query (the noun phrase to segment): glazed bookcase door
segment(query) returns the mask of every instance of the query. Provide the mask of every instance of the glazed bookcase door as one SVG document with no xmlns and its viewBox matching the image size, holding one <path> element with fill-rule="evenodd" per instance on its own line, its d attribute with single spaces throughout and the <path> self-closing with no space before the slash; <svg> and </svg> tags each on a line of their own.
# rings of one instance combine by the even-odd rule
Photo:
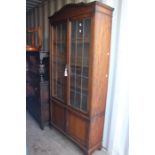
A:
<svg viewBox="0 0 155 155">
<path fill-rule="evenodd" d="M 53 44 L 52 61 L 52 97 L 53 97 L 64 103 L 65 101 L 65 79 L 64 72 L 66 64 L 66 23 L 58 23 L 60 24 L 55 24 L 53 27 Z"/>
<path fill-rule="evenodd" d="M 70 106 L 71 106 L 83 112 L 87 112 L 87 108 L 88 86 L 88 78 L 89 64 L 88 66 L 89 59 L 90 39 L 90 26 L 91 22 L 90 18 L 83 18 L 85 19 L 81 19 L 73 20 L 71 22 L 71 29 L 70 48 L 70 75 L 69 79 L 70 85 Z"/>
</svg>

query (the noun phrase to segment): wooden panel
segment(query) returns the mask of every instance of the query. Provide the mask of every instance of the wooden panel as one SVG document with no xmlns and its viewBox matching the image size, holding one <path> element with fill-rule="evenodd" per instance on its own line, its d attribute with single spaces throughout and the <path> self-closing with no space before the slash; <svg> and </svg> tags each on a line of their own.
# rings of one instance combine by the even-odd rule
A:
<svg viewBox="0 0 155 155">
<path fill-rule="evenodd" d="M 89 143 L 89 148 L 90 148 L 99 144 L 100 143 L 101 145 L 102 137 L 103 127 L 104 119 L 103 115 L 99 115 L 101 116 L 98 116 L 92 119 L 91 123 L 90 124 Z"/>
<path fill-rule="evenodd" d="M 44 104 L 45 105 L 41 108 L 43 109 L 43 117 L 44 115 L 43 120 L 45 122 L 49 122 L 49 103 L 48 103 Z"/>
<path fill-rule="evenodd" d="M 55 13 L 53 16 L 49 17 L 51 23 L 61 20 L 64 20 L 62 19 L 78 16 L 83 16 L 85 14 L 93 14 L 95 11 L 95 6 L 98 6 L 97 10 L 100 11 L 105 12 L 109 14 L 111 14 L 111 10 L 113 9 L 105 4 L 98 2 L 85 3 L 81 2 L 83 3 L 73 4 L 69 4 L 65 6 Z"/>
<path fill-rule="evenodd" d="M 50 59 L 49 64 L 49 79 L 50 79 L 49 83 L 50 93 L 50 97 L 52 97 L 53 88 L 52 83 L 52 75 L 53 77 L 52 73 L 52 69 L 53 65 L 52 67 L 53 58 L 52 54 L 54 47 L 53 48 L 54 34 L 54 29 L 52 25 L 51 27 L 49 23 L 49 34 L 50 32 L 49 39 L 49 49 L 50 49 L 49 53 L 50 51 L 49 56 L 49 61 Z"/>
<path fill-rule="evenodd" d="M 112 8 L 108 9 L 105 7 L 100 6 L 102 5 L 97 5 L 96 8 L 96 12 L 99 12 L 107 15 L 112 16 L 112 11 L 113 9 Z"/>
<path fill-rule="evenodd" d="M 48 103 L 49 101 L 49 93 L 48 82 L 41 82 L 40 85 L 40 99 L 42 103 Z"/>
<path fill-rule="evenodd" d="M 51 23 L 66 19 L 71 17 L 80 16 L 86 14 L 91 14 L 93 13 L 92 6 L 93 5 L 89 4 L 80 3 L 78 4 L 70 4 L 65 6 L 60 10 L 53 15 L 54 16 L 49 17 Z"/>
<path fill-rule="evenodd" d="M 40 97 L 41 109 L 41 113 L 43 122 L 45 122 L 45 124 L 48 120 L 49 122 L 49 93 L 48 82 L 40 82 Z"/>
<path fill-rule="evenodd" d="M 95 14 L 94 29 L 94 36 L 93 41 L 94 45 L 93 50 L 95 51 L 91 56 L 91 61 L 92 69 L 90 75 L 89 75 L 91 79 L 90 79 L 92 82 L 90 88 L 90 101 L 91 103 L 90 108 L 91 112 L 91 116 L 97 115 L 97 114 L 105 111 L 106 98 L 107 92 L 108 70 L 109 58 L 110 47 L 110 43 L 111 23 L 111 17 L 104 14 L 98 13 Z"/>
<path fill-rule="evenodd" d="M 79 117 L 71 112 L 69 110 L 67 113 L 67 133 L 79 142 L 83 144 L 86 144 L 87 139 L 88 135 L 87 136 L 88 131 L 87 133 L 88 128 L 88 124 L 86 120 L 80 117 Z"/>
<path fill-rule="evenodd" d="M 53 101 L 52 100 L 52 104 L 51 111 L 52 111 L 51 118 L 52 122 L 50 123 L 53 123 L 59 128 L 62 130 L 65 130 L 65 108 L 62 106 L 61 106 L 55 102 Z"/>
</svg>

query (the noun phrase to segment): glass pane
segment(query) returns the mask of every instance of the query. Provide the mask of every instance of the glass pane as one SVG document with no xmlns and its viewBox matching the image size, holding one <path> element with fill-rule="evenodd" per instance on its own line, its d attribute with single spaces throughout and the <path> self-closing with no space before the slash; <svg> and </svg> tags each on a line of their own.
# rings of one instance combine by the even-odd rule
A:
<svg viewBox="0 0 155 155">
<path fill-rule="evenodd" d="M 60 100 L 64 102 L 65 93 L 64 88 L 64 73 L 66 62 L 66 24 L 62 23 L 60 24 L 55 26 L 54 29 L 54 48 L 52 57 L 53 57 L 53 66 L 52 70 L 53 70 L 52 74 L 53 80 L 52 79 L 53 91 L 53 96 Z"/>
<path fill-rule="evenodd" d="M 38 32 L 34 32 L 34 36 L 35 40 L 34 39 L 35 44 L 35 47 L 38 47 L 39 43 L 38 41 L 39 35 L 38 37 Z"/>
<path fill-rule="evenodd" d="M 88 57 L 90 45 L 90 19 L 84 19 L 75 21 L 72 22 L 71 31 L 71 47 L 70 66 L 70 92 L 70 104 L 75 107 L 83 111 L 87 111 L 87 104 L 88 84 Z"/>
<path fill-rule="evenodd" d="M 27 32 L 26 35 L 26 44 L 28 45 L 32 45 L 32 33 L 31 32 Z"/>
</svg>

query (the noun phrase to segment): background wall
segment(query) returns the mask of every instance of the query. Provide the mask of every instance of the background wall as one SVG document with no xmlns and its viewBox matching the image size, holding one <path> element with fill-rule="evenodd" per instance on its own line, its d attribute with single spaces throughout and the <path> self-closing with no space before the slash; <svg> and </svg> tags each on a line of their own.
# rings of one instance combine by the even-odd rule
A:
<svg viewBox="0 0 155 155">
<path fill-rule="evenodd" d="M 26 26 L 28 27 L 41 26 L 43 30 L 43 45 L 42 50 L 48 52 L 48 17 L 52 15 L 56 11 L 57 11 L 62 8 L 65 4 L 72 3 L 76 3 L 83 2 L 88 3 L 93 1 L 95 0 L 48 0 L 46 1 L 38 7 L 30 11 L 26 14 Z M 112 3 L 115 0 L 98 0 L 98 1 L 107 3 L 113 6 Z"/>
<path fill-rule="evenodd" d="M 108 85 L 108 89 L 107 102 L 105 118 L 104 130 L 103 139 L 103 146 L 107 149 L 112 151 L 113 147 L 116 147 L 113 143 L 114 139 L 114 134 L 118 135 L 115 132 L 117 114 L 119 100 L 117 101 L 116 102 L 116 97 L 119 91 L 119 87 L 120 86 L 116 85 L 118 79 L 116 77 L 118 76 L 116 72 L 120 55 L 119 56 L 118 48 L 120 32 L 121 16 L 123 12 L 122 11 L 123 6 L 122 5 L 122 0 L 97 0 L 104 3 L 114 8 L 112 24 L 112 33 L 111 42 L 110 63 L 109 74 Z M 33 9 L 32 11 L 27 13 L 27 17 L 26 19 L 27 21 L 26 26 L 28 27 L 41 26 L 43 30 L 43 45 L 42 50 L 48 52 L 48 17 L 50 16 L 65 5 L 65 4 L 72 3 L 76 3 L 83 2 L 87 3 L 95 0 L 49 0 L 37 8 Z M 125 145 L 124 149 L 127 151 L 126 147 L 129 147 Z M 122 147 L 121 150 L 123 150 Z M 128 137 L 127 140 L 128 142 Z"/>
</svg>

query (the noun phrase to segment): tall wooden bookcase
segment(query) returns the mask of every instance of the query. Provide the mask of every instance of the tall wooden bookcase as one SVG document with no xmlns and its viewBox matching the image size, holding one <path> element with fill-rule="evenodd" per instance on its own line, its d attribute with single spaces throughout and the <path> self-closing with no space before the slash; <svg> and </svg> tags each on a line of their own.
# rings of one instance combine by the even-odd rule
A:
<svg viewBox="0 0 155 155">
<path fill-rule="evenodd" d="M 49 87 L 48 80 L 49 82 L 48 73 L 48 56 L 47 52 L 35 51 L 27 51 L 26 54 L 26 107 L 27 109 L 30 113 L 36 120 L 39 124 L 41 129 L 44 129 L 45 124 L 49 124 Z"/>
<path fill-rule="evenodd" d="M 112 16 L 113 8 L 99 2 L 93 2 L 87 4 L 83 3 L 66 5 L 59 11 L 49 18 L 50 27 L 49 31 L 50 35 L 49 45 L 50 49 L 50 120 L 51 125 L 58 129 L 82 148 L 86 155 L 90 155 L 95 150 L 101 148 L 102 143 L 102 139 L 106 101 L 107 92 L 108 72 L 109 57 Z"/>
</svg>

